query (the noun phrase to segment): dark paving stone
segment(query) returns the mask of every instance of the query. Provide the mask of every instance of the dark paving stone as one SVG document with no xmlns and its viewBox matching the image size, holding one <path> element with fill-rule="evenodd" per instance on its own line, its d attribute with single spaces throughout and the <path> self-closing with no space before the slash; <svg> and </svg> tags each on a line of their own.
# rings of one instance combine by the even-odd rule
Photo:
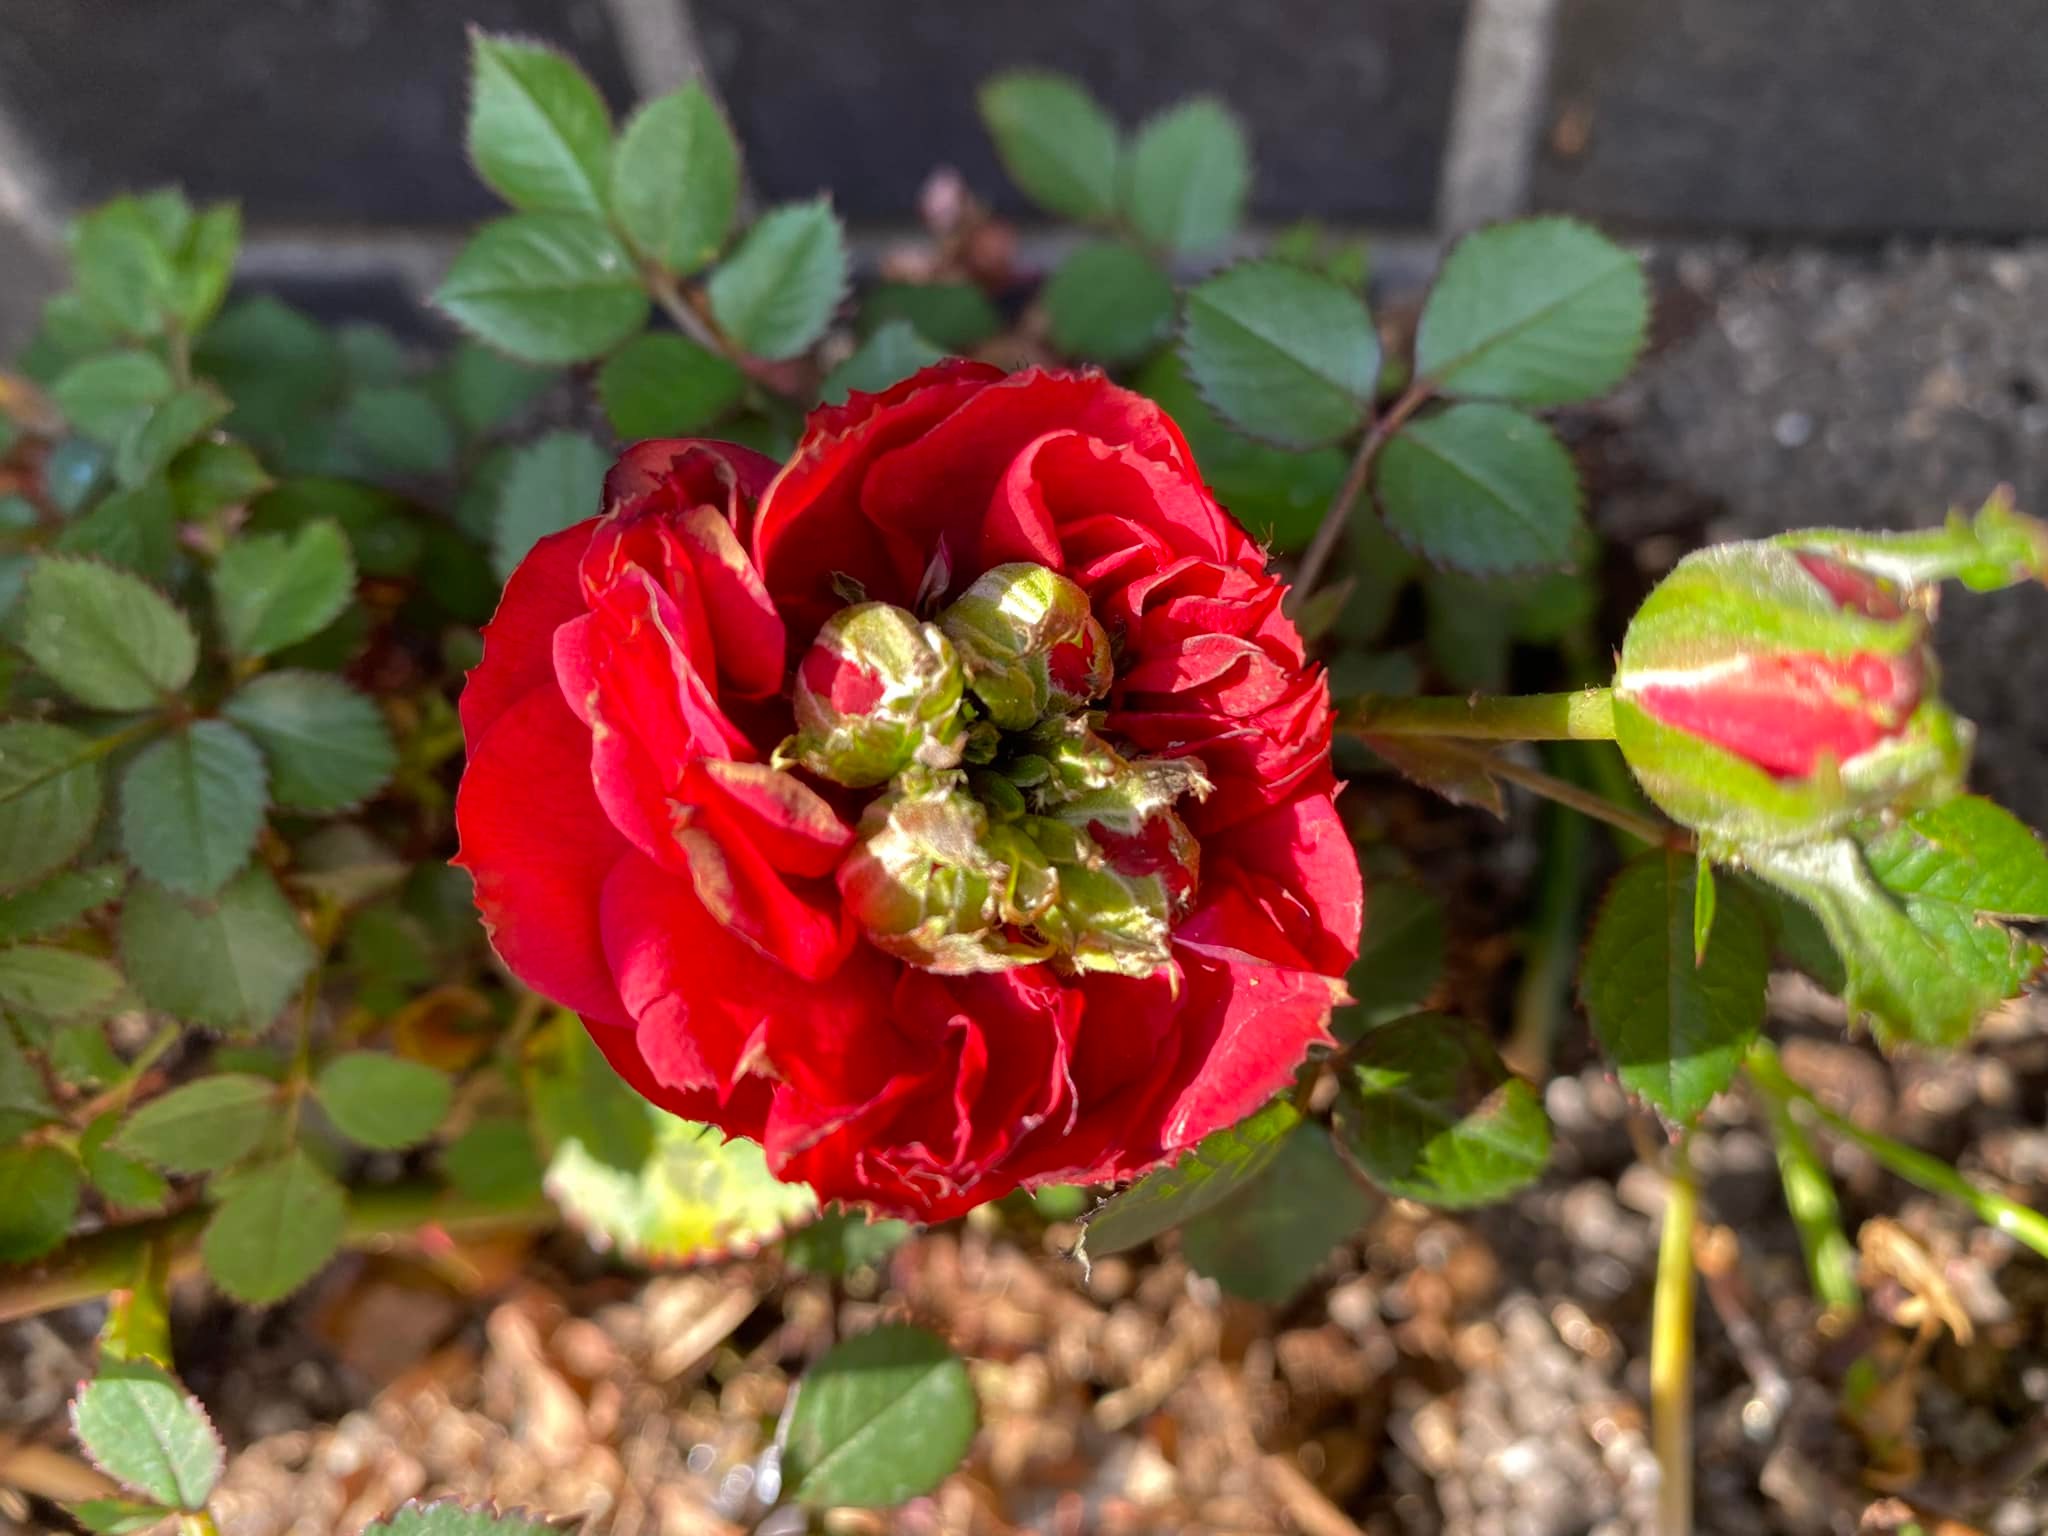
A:
<svg viewBox="0 0 2048 1536">
<path fill-rule="evenodd" d="M 573 51 L 616 105 L 631 101 L 624 68 L 600 0 L 306 0 L 0 0 L 0 99 L 66 199 L 81 205 L 118 191 L 177 181 L 198 197 L 240 197 L 252 222 L 460 224 L 492 211 L 496 201 L 467 168 L 462 146 L 467 44 L 463 23 L 546 38 Z"/>
<path fill-rule="evenodd" d="M 1062 69 L 1086 80 L 1127 123 L 1194 91 L 1218 92 L 1245 114 L 1254 137 L 1257 205 L 1262 213 L 1422 223 L 1432 212 L 1465 0 L 1121 0 L 1037 0 L 1023 4 L 907 4 L 892 0 L 695 0 L 699 40 L 746 143 L 755 184 L 769 198 L 807 195 L 827 186 L 855 219 L 899 219 L 911 214 L 921 180 L 936 162 L 955 163 L 979 193 L 1018 209 L 975 115 L 976 83 L 1001 67 L 1029 65 Z"/>
<path fill-rule="evenodd" d="M 1729 228 L 1853 235 L 1906 232 L 2009 233 L 2048 229 L 2048 183 L 2037 148 L 2048 128 L 2048 7 L 2039 0 L 1563 0 L 1551 92 L 1550 140 L 1537 171 L 1538 202 L 1642 226 L 1697 230 Z"/>
</svg>

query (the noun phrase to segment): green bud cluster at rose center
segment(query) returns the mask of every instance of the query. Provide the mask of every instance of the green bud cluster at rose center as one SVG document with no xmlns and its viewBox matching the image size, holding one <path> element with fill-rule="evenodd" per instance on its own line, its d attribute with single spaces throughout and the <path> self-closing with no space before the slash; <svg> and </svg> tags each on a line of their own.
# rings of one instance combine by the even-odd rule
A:
<svg viewBox="0 0 2048 1536">
<path fill-rule="evenodd" d="M 851 789 L 881 788 L 860 819 L 858 843 L 837 871 L 841 893 L 875 945 L 895 958 L 952 975 L 1048 962 L 1069 970 L 1149 975 L 1168 962 L 1171 925 L 1191 904 L 1199 877 L 1199 847 L 1174 807 L 1183 796 L 1205 797 L 1211 786 L 1194 758 L 1127 760 L 1103 737 L 1096 706 L 1114 677 L 1111 642 L 1078 585 L 1044 566 L 1019 562 L 991 568 L 929 622 L 890 604 L 856 601 L 827 622 L 798 669 L 794 703 L 797 728 L 776 758 Z"/>
</svg>

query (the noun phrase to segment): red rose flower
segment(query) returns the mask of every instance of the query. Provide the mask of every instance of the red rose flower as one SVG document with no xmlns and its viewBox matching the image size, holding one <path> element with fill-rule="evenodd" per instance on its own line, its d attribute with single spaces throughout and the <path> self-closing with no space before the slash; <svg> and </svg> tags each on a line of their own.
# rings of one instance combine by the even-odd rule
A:
<svg viewBox="0 0 2048 1536">
<path fill-rule="evenodd" d="M 527 984 L 577 1011 L 620 1074 L 660 1106 L 761 1141 L 777 1175 L 886 1213 L 939 1221 L 1024 1185 L 1132 1177 L 1252 1110 L 1285 1085 L 1326 1024 L 1356 950 L 1364 906 L 1357 865 L 1333 805 L 1329 703 L 1258 548 L 1207 492 L 1180 432 L 1155 406 L 1091 373 L 1019 372 L 954 361 L 815 416 L 786 467 L 729 444 L 641 443 L 607 477 L 604 514 L 542 541 L 512 576 L 460 705 L 470 760 L 457 802 L 461 855 L 499 954 Z"/>
</svg>

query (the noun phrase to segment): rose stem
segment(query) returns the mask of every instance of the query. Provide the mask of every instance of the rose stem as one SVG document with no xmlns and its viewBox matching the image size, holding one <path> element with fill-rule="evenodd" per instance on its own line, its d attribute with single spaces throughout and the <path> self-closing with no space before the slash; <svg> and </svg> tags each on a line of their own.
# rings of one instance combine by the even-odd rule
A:
<svg viewBox="0 0 2048 1536">
<path fill-rule="evenodd" d="M 1688 1156 L 1689 1131 L 1682 1134 L 1672 1151 L 1654 1291 L 1652 1327 L 1651 1383 L 1653 1444 L 1660 1471 L 1656 1530 L 1659 1536 L 1690 1536 L 1692 1525 L 1692 1372 L 1695 1294 L 1693 1243 L 1698 1211 L 1698 1192 Z"/>
<path fill-rule="evenodd" d="M 1570 1010 L 1569 994 L 1581 944 L 1583 898 L 1593 834 L 1588 820 L 1555 804 L 1546 807 L 1539 824 L 1539 871 L 1534 910 L 1524 934 L 1524 968 L 1514 994 L 1512 1032 L 1501 1053 L 1516 1073 L 1540 1085 L 1550 1077 L 1556 1038 Z M 1550 752 L 1561 755 L 1578 749 L 1553 747 Z"/>
<path fill-rule="evenodd" d="M 1605 687 L 1591 687 L 1567 692 L 1511 696 L 1368 696 L 1347 710 L 1344 723 L 1366 735 L 1405 736 L 1417 735 L 1496 740 L 1612 740 L 1614 735 L 1612 693 Z"/>
<path fill-rule="evenodd" d="M 1775 1050 L 1761 1039 L 1752 1046 L 1746 1063 L 1750 1076 L 1766 1093 L 1777 1092 L 1838 1135 L 1858 1145 L 1889 1171 L 1928 1192 L 1960 1202 L 1986 1225 L 2011 1236 L 2048 1258 L 2048 1216 L 1966 1178 L 1957 1169 L 1940 1159 L 1862 1127 L 1822 1105 L 1808 1090 L 1794 1082 L 1784 1071 Z"/>
<path fill-rule="evenodd" d="M 1434 385 L 1423 379 L 1412 384 L 1367 431 L 1343 481 L 1325 513 L 1295 573 L 1293 584 L 1295 606 L 1315 590 L 1349 519 L 1350 512 L 1364 490 L 1373 463 L 1382 447 L 1402 424 L 1434 394 Z"/>
<path fill-rule="evenodd" d="M 1782 1087 L 1782 1070 L 1774 1077 L 1758 1072 L 1752 1055 L 1750 1080 L 1766 1108 L 1772 1127 L 1776 1156 L 1787 1203 L 1800 1239 L 1815 1296 L 1826 1308 L 1850 1316 L 1862 1311 L 1862 1294 L 1856 1279 L 1856 1257 L 1842 1224 L 1841 1212 L 1829 1171 L 1791 1108 L 1791 1097 Z"/>
<path fill-rule="evenodd" d="M 91 1233 L 34 1265 L 0 1271 L 0 1325 L 93 1299 L 130 1284 L 145 1246 L 161 1241 L 170 1253 L 171 1273 L 188 1272 L 197 1260 L 197 1240 L 208 1213 L 194 1210 Z M 425 1228 L 457 1238 L 552 1226 L 558 1218 L 553 1204 L 539 1191 L 508 1198 L 474 1199 L 451 1196 L 443 1186 L 420 1182 L 353 1191 L 342 1245 L 356 1249 L 383 1249 L 403 1244 Z"/>
</svg>

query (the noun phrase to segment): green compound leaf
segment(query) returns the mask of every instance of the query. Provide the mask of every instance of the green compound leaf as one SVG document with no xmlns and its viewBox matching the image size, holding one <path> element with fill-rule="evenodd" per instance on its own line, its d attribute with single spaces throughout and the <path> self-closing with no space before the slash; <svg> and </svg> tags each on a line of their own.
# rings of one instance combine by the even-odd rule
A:
<svg viewBox="0 0 2048 1536">
<path fill-rule="evenodd" d="M 1212 1208 L 1255 1179 L 1277 1158 L 1283 1144 L 1303 1123 L 1300 1111 L 1284 1097 L 1273 1102 L 1237 1125 L 1213 1132 L 1175 1163 L 1151 1173 L 1103 1203 L 1086 1218 L 1078 1254 L 1086 1261 L 1118 1253 L 1153 1239 Z"/>
<path fill-rule="evenodd" d="M 1190 376 L 1201 394 L 1228 422 L 1253 435 L 1283 447 L 1307 449 L 1335 442 L 1361 426 L 1372 404 L 1382 355 L 1366 304 L 1354 293 L 1325 277 L 1286 263 L 1266 261 L 1239 265 L 1195 287 L 1187 296 L 1181 348 Z"/>
<path fill-rule="evenodd" d="M 850 1339 L 831 1350 L 804 1375 L 790 1419 L 784 1457 L 785 1487 L 792 1498 L 811 1507 L 890 1508 L 934 1488 L 963 1459 L 977 1427 L 978 1406 L 964 1365 L 939 1337 L 910 1325 L 889 1325 Z"/>
<path fill-rule="evenodd" d="M 452 1186 L 466 1198 L 479 1201 L 506 1200 L 540 1190 L 544 1171 L 530 1129 L 524 1119 L 504 1116 L 479 1119 L 445 1146 L 441 1154 L 443 1168 Z"/>
<path fill-rule="evenodd" d="M 266 801 L 266 770 L 260 750 L 239 729 L 221 720 L 199 720 L 149 746 L 128 767 L 121 781 L 120 830 L 123 850 L 141 873 L 170 889 L 188 895 L 210 895 L 247 864 L 263 824 Z"/>
<path fill-rule="evenodd" d="M 376 476 L 423 476 L 448 473 L 454 466 L 458 450 L 457 433 L 438 399 L 427 389 L 416 385 L 394 384 L 361 388 L 351 395 L 338 421 L 343 450 Z"/>
<path fill-rule="evenodd" d="M 314 813 L 334 813 L 363 803 L 388 783 L 397 765 L 397 749 L 377 703 L 332 674 L 288 670 L 261 675 L 234 693 L 223 707 L 223 714 L 254 738 L 268 761 L 272 791 L 279 805 Z"/>
<path fill-rule="evenodd" d="M 187 447 L 228 416 L 232 406 L 225 395 L 208 383 L 178 389 L 132 428 L 117 447 L 114 461 L 116 478 L 123 487 L 136 487 L 165 472 L 172 461 Z"/>
<path fill-rule="evenodd" d="M 1122 137 L 1115 123 L 1079 83 L 1066 76 L 1041 71 L 1015 71 L 992 77 L 981 86 L 977 97 L 980 113 L 1008 175 L 1027 196 L 1049 213 L 1083 222 L 1109 220 L 1117 212 Z"/>
<path fill-rule="evenodd" d="M 0 723 L 0 891 L 14 891 L 33 884 L 74 857 L 92 834 L 101 806 L 101 771 L 90 739 L 61 726 L 33 722 Z"/>
<path fill-rule="evenodd" d="M 1465 1021 L 1438 1014 L 1418 1014 L 1369 1031 L 1354 1047 L 1342 1074 L 1335 1123 L 1342 1142 L 1364 1173 L 1387 1192 L 1441 1208 L 1460 1209 L 1496 1202 L 1537 1178 L 1547 1163 L 1551 1146 L 1551 1127 L 1534 1088 L 1509 1073 L 1484 1035 Z"/>
<path fill-rule="evenodd" d="M 1655 849 L 1630 863 L 1610 884 L 1585 952 L 1579 986 L 1597 1040 L 1625 1086 L 1675 1123 L 1689 1123 L 1727 1086 L 1763 1022 L 1771 948 L 1769 928 L 1749 893 L 1731 881 L 1720 891 L 1703 958 L 1694 961 L 1695 861 L 1690 855 Z"/>
<path fill-rule="evenodd" d="M 1589 227 L 1564 218 L 1542 218 L 1501 225 L 1465 236 L 1448 256 L 1425 305 L 1416 338 L 1416 373 L 1453 396 L 1493 397 L 1538 406 L 1565 404 L 1602 394 L 1627 374 L 1641 349 L 1648 318 L 1647 286 L 1638 260 Z"/>
<path fill-rule="evenodd" d="M 339 1247 L 346 1222 L 346 1193 L 303 1149 L 295 1148 L 276 1161 L 216 1182 L 223 1197 L 201 1237 L 201 1256 L 207 1272 L 221 1288 L 242 1302 L 261 1305 L 282 1300 L 310 1280 Z"/>
<path fill-rule="evenodd" d="M 118 898 L 126 882 L 125 869 L 116 862 L 62 871 L 12 896 L 0 898 L 0 943 L 10 943 L 60 933 L 85 916 Z"/>
<path fill-rule="evenodd" d="M 0 1144 L 12 1142 L 27 1132 L 59 1118 L 42 1076 L 18 1042 L 11 1027 L 0 1021 Z"/>
<path fill-rule="evenodd" d="M 1340 1009 L 1334 1025 L 1341 1039 L 1354 1038 L 1370 1025 L 1409 1013 L 1422 1006 L 1442 974 L 1445 952 L 1445 924 L 1442 906 L 1428 890 L 1410 878 L 1395 877 L 1374 879 L 1358 956 L 1345 979 L 1355 1005 Z"/>
<path fill-rule="evenodd" d="M 551 1152 L 559 1152 L 572 1142 L 606 1168 L 636 1177 L 653 1158 L 655 1122 L 642 1108 L 644 1101 L 617 1076 L 575 1014 L 557 1014 L 531 1038 L 521 1060 L 528 1099 L 542 1143 Z"/>
<path fill-rule="evenodd" d="M 317 956 L 295 913 L 267 869 L 253 868 L 231 881 L 211 900 L 187 900 L 146 881 L 132 889 L 121 914 L 120 939 L 122 962 L 138 992 L 151 1007 L 191 1023 L 243 1038 L 259 1034 L 273 1022 L 310 970 Z"/>
<path fill-rule="evenodd" d="M 611 152 L 611 125 L 608 111 L 596 88 L 575 64 L 549 47 L 472 31 L 472 92 L 467 132 L 469 155 L 481 178 L 511 205 L 530 211 L 603 215 Z"/>
<path fill-rule="evenodd" d="M 843 231 L 827 200 L 821 199 L 771 209 L 753 225 L 731 256 L 715 271 L 705 286 L 714 317 L 725 333 L 753 356 L 769 360 L 787 359 L 804 351 L 823 333 L 848 286 L 848 263 Z"/>
<path fill-rule="evenodd" d="M 150 480 L 142 485 L 113 492 L 88 511 L 64 524 L 53 546 L 58 553 L 90 557 L 149 580 L 164 580 L 170 573 L 176 556 L 179 507 L 171 487 L 165 480 Z M 184 457 L 207 446 L 202 443 Z"/>
<path fill-rule="evenodd" d="M 169 1181 L 147 1164 L 109 1145 L 122 1120 L 117 1111 L 109 1111 L 95 1120 L 80 1138 L 79 1153 L 87 1178 L 110 1206 L 124 1213 L 142 1213 L 161 1209 L 170 1197 Z"/>
<path fill-rule="evenodd" d="M 1404 545 L 1437 564 L 1479 575 L 1564 566 L 1572 559 L 1580 528 L 1580 488 L 1570 454 L 1545 424 L 1509 407 L 1490 404 L 1461 404 L 1409 423 L 1384 446 L 1376 469 L 1375 490 L 1386 523 Z"/>
<path fill-rule="evenodd" d="M 246 534 L 228 544 L 211 575 L 222 636 L 233 653 L 246 656 L 264 656 L 317 634 L 337 617 L 355 592 L 355 565 L 347 537 L 339 523 L 323 518 L 304 523 L 290 533 Z"/>
<path fill-rule="evenodd" d="M 1174 296 L 1171 280 L 1147 255 L 1122 241 L 1106 240 L 1079 245 L 1061 264 L 1042 292 L 1052 344 L 1065 356 L 1107 363 L 1129 362 L 1144 357 L 1164 339 L 1172 323 Z"/>
<path fill-rule="evenodd" d="M 550 1536 L 555 1528 L 545 1523 L 488 1510 L 465 1508 L 451 1501 L 439 1501 L 430 1504 L 408 1503 L 387 1519 L 367 1527 L 363 1536 Z"/>
<path fill-rule="evenodd" d="M 173 242 L 137 197 L 120 197 L 80 217 L 67 232 L 73 279 L 85 311 L 100 325 L 126 337 L 141 338 L 159 334 L 175 304 L 177 282 L 168 248 Z"/>
<path fill-rule="evenodd" d="M 1138 372 L 1132 386 L 1158 403 L 1176 421 L 1191 446 L 1204 477 L 1217 497 L 1252 535 L 1276 550 L 1297 551 L 1310 543 L 1324 513 L 1340 487 L 1348 464 L 1345 453 L 1333 447 L 1298 453 L 1275 448 L 1231 429 L 1195 389 L 1177 348 L 1158 351 Z"/>
<path fill-rule="evenodd" d="M 611 1166 L 574 1138 L 559 1143 L 546 1175 L 546 1188 L 568 1219 L 599 1245 L 615 1248 L 640 1263 L 692 1263 L 752 1252 L 816 1214 L 816 1199 L 807 1186 L 784 1183 L 772 1177 L 760 1146 L 745 1139 L 726 1140 L 718 1129 L 684 1120 L 637 1103 L 621 1111 L 645 1115 L 651 1129 L 645 1160 L 631 1170 Z"/>
<path fill-rule="evenodd" d="M 446 369 L 446 397 L 457 424 L 467 434 L 478 437 L 505 425 L 553 385 L 556 377 L 552 371 L 520 364 L 474 341 L 465 340 L 457 345 Z"/>
<path fill-rule="evenodd" d="M 648 102 L 636 112 L 622 134 L 612 168 L 611 201 L 621 226 L 640 253 L 674 275 L 688 275 L 708 264 L 720 249 L 736 215 L 740 178 L 740 156 L 730 128 L 702 85 L 694 83 Z"/>
<path fill-rule="evenodd" d="M 1147 122 L 1137 135 L 1129 156 L 1127 208 L 1132 223 L 1152 244 L 1183 255 L 1210 247 L 1231 235 L 1242 220 L 1250 179 L 1250 152 L 1241 123 L 1227 107 L 1213 98 L 1197 98 L 1173 107 Z"/>
<path fill-rule="evenodd" d="M 103 1365 L 72 1405 L 72 1424 L 78 1439 L 99 1469 L 135 1493 L 169 1508 L 201 1511 L 223 1470 L 224 1450 L 202 1406 L 158 1364 L 140 1359 Z"/>
<path fill-rule="evenodd" d="M 340 1131 L 357 1144 L 376 1150 L 398 1150 L 428 1140 L 444 1118 L 452 1101 L 453 1084 L 445 1074 L 418 1062 L 375 1051 L 351 1051 L 329 1061 L 316 1076 L 314 1090 L 319 1103 Z"/>
<path fill-rule="evenodd" d="M 1853 1013 L 1868 1014 L 1882 1043 L 1952 1046 L 1965 1040 L 1983 1013 L 2019 991 L 2042 963 L 2042 947 L 2006 928 L 1999 918 L 2039 921 L 2048 916 L 2048 859 L 2035 836 L 1998 806 L 1977 797 L 1963 797 L 1911 814 L 1889 829 L 1877 823 L 1857 828 L 1853 837 L 1776 849 L 1744 850 L 1753 872 L 1811 907 L 1846 970 L 1845 1000 Z"/>
<path fill-rule="evenodd" d="M 225 1073 L 186 1083 L 136 1109 L 107 1144 L 169 1172 L 185 1174 L 214 1172 L 239 1161 L 255 1150 L 281 1113 L 278 1084 L 253 1074 Z"/>
<path fill-rule="evenodd" d="M 1310 1124 L 1286 1140 L 1264 1173 L 1186 1224 L 1181 1231 L 1181 1251 L 1188 1264 L 1232 1294 L 1261 1303 L 1281 1306 L 1299 1293 L 1336 1247 L 1368 1221 L 1378 1204 L 1340 1160 L 1322 1126 Z"/>
<path fill-rule="evenodd" d="M 94 1499 L 66 1506 L 68 1513 L 89 1531 L 99 1536 L 143 1536 L 170 1518 L 174 1511 L 164 1506 L 122 1499 Z"/>
<path fill-rule="evenodd" d="M 685 435 L 707 428 L 739 402 L 746 382 L 743 373 L 728 360 L 679 335 L 652 332 L 627 343 L 605 363 L 598 377 L 598 394 L 614 430 L 623 439 L 641 439 Z"/>
<path fill-rule="evenodd" d="M 860 313 L 860 328 L 868 335 L 893 321 L 908 322 L 918 334 L 953 353 L 964 354 L 974 350 L 1002 330 L 1002 317 L 985 293 L 972 283 L 922 283 L 883 282 L 866 289 Z"/>
<path fill-rule="evenodd" d="M 821 404 L 842 404 L 851 392 L 878 393 L 944 356 L 943 351 L 915 331 L 906 321 L 891 321 L 873 332 L 850 357 L 833 369 L 821 386 Z"/>
<path fill-rule="evenodd" d="M 561 214 L 521 214 L 487 224 L 458 255 L 433 301 L 475 337 L 524 362 L 543 365 L 577 363 L 602 355 L 642 330 L 650 307 L 629 253 L 602 224 L 587 218 Z"/>
<path fill-rule="evenodd" d="M 23 648 L 36 666 L 80 704 L 112 712 L 149 709 L 188 683 L 198 660 L 197 638 L 183 615 L 159 593 L 139 579 L 88 560 L 44 556 L 29 573 L 21 616 Z"/>
<path fill-rule="evenodd" d="M 230 506 L 244 506 L 275 483 L 254 453 L 241 442 L 207 440 L 192 445 L 172 463 L 168 484 L 177 518 L 201 519 Z"/>
<path fill-rule="evenodd" d="M 121 975 L 102 959 L 68 950 L 34 945 L 21 945 L 0 949 L 0 1009 L 11 1009 L 52 1020 L 99 1016 L 118 999 L 122 988 Z"/>
<path fill-rule="evenodd" d="M 782 1239 L 781 1250 L 786 1263 L 813 1273 L 843 1276 L 860 1268 L 878 1265 L 915 1234 L 917 1229 L 907 1222 L 893 1219 L 871 1220 L 859 1211 L 835 1210 Z"/>
<path fill-rule="evenodd" d="M 507 578 L 540 538 L 584 520 L 598 509 L 610 456 L 587 436 L 567 430 L 550 433 L 520 449 L 507 467 L 500 492 L 492 541 L 492 564 L 501 579 Z"/>
<path fill-rule="evenodd" d="M 335 402 L 343 387 L 341 352 L 331 334 L 314 320 L 269 295 L 236 301 L 200 338 L 193 357 L 199 372 L 215 381 L 236 403 L 228 425 L 236 434 L 271 445 Z"/>
<path fill-rule="evenodd" d="M 111 447 L 119 444 L 175 391 L 175 382 L 167 366 L 152 354 L 139 351 L 118 351 L 89 358 L 71 366 L 51 384 L 51 397 L 69 422 L 87 437 Z"/>
<path fill-rule="evenodd" d="M 46 1145 L 0 1148 L 0 1263 L 25 1263 L 41 1257 L 63 1241 L 77 1212 L 84 1180 L 77 1160 L 61 1147 Z"/>
</svg>

